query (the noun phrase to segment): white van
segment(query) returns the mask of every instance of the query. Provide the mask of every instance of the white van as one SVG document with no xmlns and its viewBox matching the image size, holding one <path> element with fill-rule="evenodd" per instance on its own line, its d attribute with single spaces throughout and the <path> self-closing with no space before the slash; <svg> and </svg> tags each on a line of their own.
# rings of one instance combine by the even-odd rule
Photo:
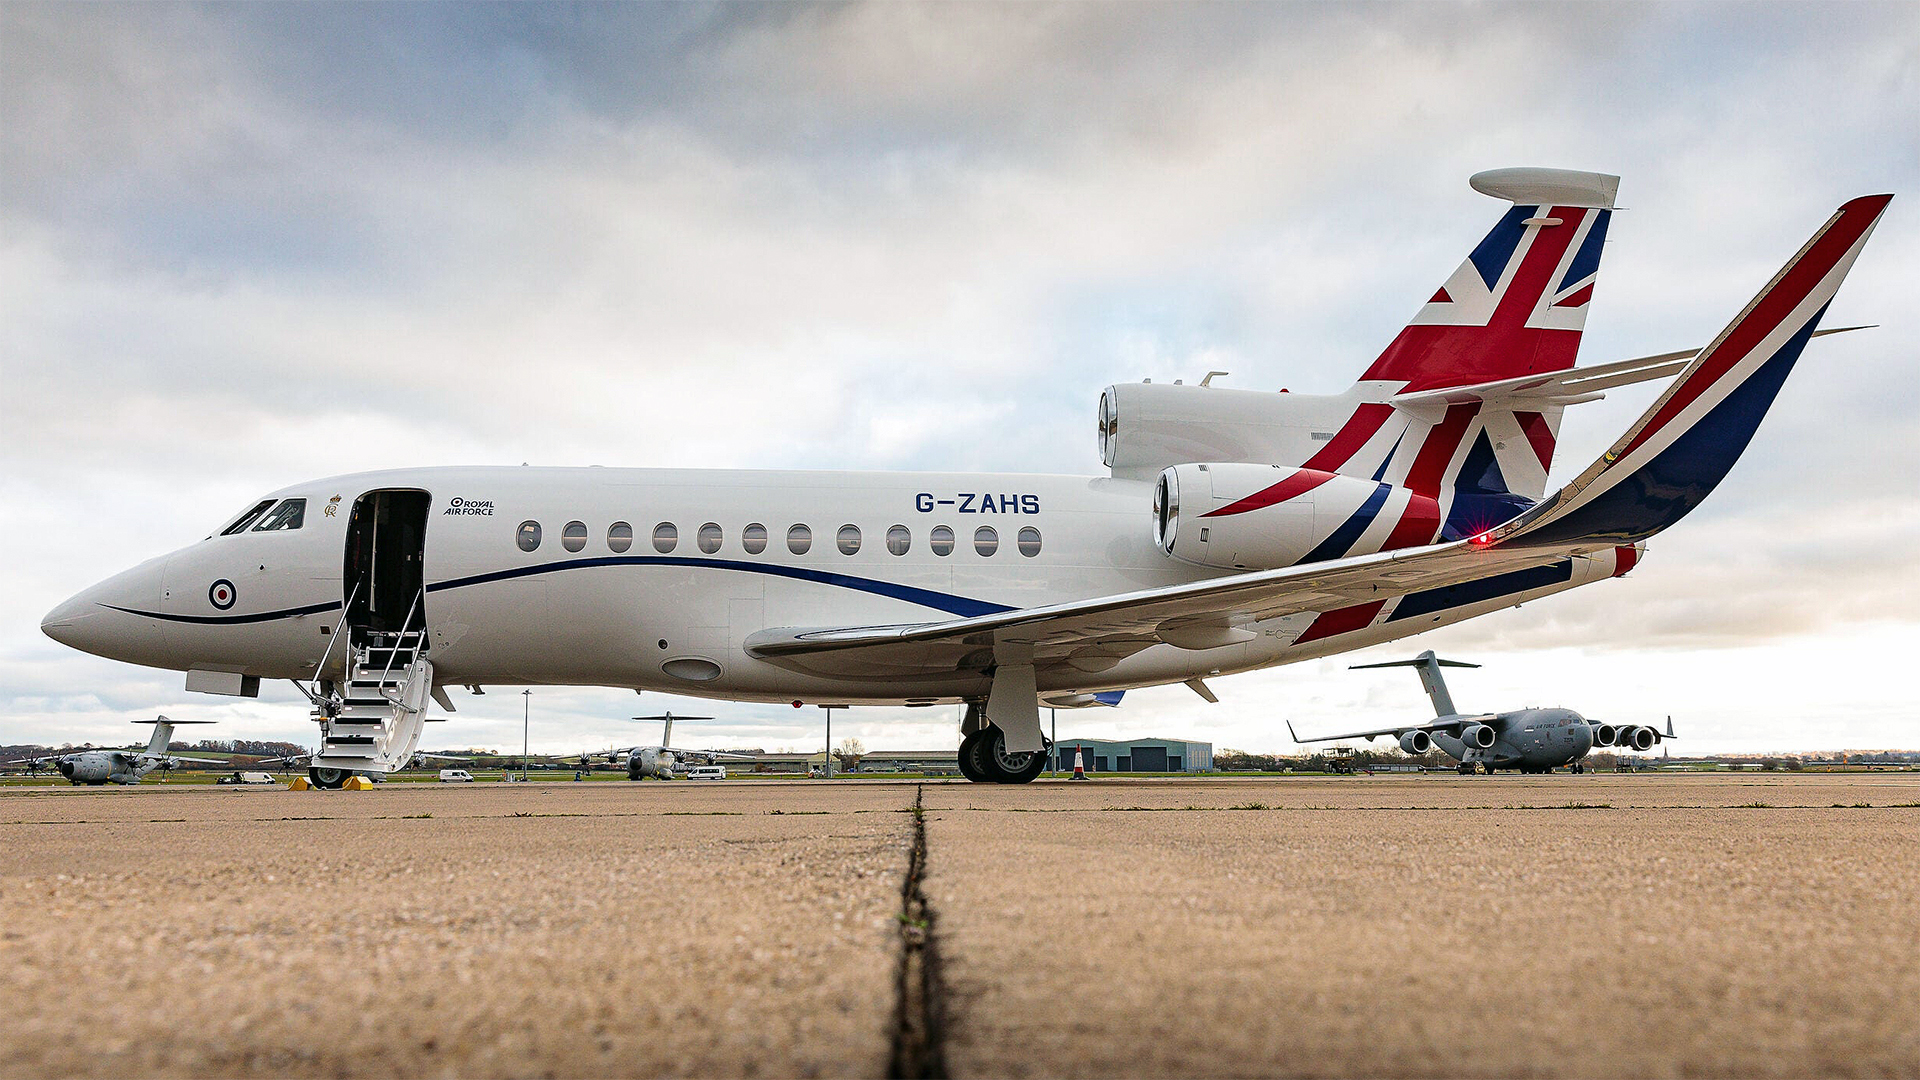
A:
<svg viewBox="0 0 1920 1080">
<path fill-rule="evenodd" d="M 727 772 L 725 767 L 720 765 L 708 765 L 706 766 L 697 766 L 687 770 L 684 774 L 684 778 L 690 780 L 723 780 L 727 778 Z"/>
<path fill-rule="evenodd" d="M 255 771 L 235 772 L 228 776 L 218 778 L 214 783 L 222 785 L 275 785 L 279 782 L 270 773 Z"/>
<path fill-rule="evenodd" d="M 474 777 L 468 770 L 456 768 L 444 768 L 439 771 L 439 781 L 446 783 L 455 783 L 474 782 Z"/>
</svg>

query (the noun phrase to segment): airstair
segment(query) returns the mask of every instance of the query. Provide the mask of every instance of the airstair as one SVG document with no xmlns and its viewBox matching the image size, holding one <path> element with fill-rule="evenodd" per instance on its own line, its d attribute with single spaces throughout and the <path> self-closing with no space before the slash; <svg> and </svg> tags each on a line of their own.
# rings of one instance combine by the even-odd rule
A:
<svg viewBox="0 0 1920 1080">
<path fill-rule="evenodd" d="M 311 717 L 321 725 L 321 748 L 310 764 L 313 768 L 382 773 L 398 770 L 410 761 L 420 741 L 433 687 L 433 668 L 428 656 L 429 642 L 424 627 L 414 629 L 414 618 L 421 605 L 418 597 L 399 631 L 355 630 L 355 642 L 348 648 L 346 677 L 338 697 L 322 702 Z"/>
</svg>

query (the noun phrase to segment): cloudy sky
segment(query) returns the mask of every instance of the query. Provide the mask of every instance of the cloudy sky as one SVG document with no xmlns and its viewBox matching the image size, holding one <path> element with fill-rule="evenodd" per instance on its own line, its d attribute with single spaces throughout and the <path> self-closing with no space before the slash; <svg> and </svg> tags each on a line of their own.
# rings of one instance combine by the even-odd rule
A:
<svg viewBox="0 0 1920 1080">
<path fill-rule="evenodd" d="M 391 466 L 480 463 L 1098 471 L 1092 412 L 1103 384 L 1231 370 L 1230 386 L 1332 393 L 1350 383 L 1502 210 L 1465 186 L 1471 172 L 1514 164 L 1596 169 L 1625 177 L 1582 359 L 1590 363 L 1704 344 L 1842 200 L 1884 190 L 1899 195 L 1834 306 L 1829 325 L 1881 324 L 1813 346 L 1733 477 L 1629 577 L 1365 654 L 1222 680 L 1216 707 L 1179 688 L 1132 693 L 1121 710 L 1061 714 L 1062 735 L 1171 734 L 1256 750 L 1290 750 L 1284 720 L 1311 732 L 1390 723 L 1426 707 L 1410 674 L 1343 669 L 1428 648 L 1487 665 L 1454 680 L 1463 707 L 1563 704 L 1611 721 L 1675 720 L 1690 750 L 1920 747 L 1912 668 L 1920 650 L 1920 457 L 1915 298 L 1920 272 L 1920 6 L 671 5 L 8 5 L 0 6 L 0 506 L 0 742 L 116 741 L 154 712 L 223 721 L 221 735 L 312 740 L 303 702 L 286 686 L 247 702 L 184 693 L 180 677 L 73 653 L 40 635 L 38 619 L 61 599 L 120 568 L 196 540 L 261 492 L 309 477 Z M 622 716 L 669 707 L 721 714 L 687 744 L 818 746 L 818 712 L 547 688 L 532 695 L 534 745 L 559 752 L 634 740 Z M 1569 414 L 1555 481 L 1585 465 L 1653 398 L 1638 387 Z M 878 748 L 951 746 L 947 712 L 870 709 L 835 724 Z M 519 746 L 519 694 L 460 697 L 444 745 Z"/>
</svg>

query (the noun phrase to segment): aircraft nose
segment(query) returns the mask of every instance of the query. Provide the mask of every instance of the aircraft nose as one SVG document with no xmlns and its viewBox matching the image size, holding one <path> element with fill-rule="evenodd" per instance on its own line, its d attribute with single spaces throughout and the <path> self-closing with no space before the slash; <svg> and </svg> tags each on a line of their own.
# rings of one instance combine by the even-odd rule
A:
<svg viewBox="0 0 1920 1080">
<path fill-rule="evenodd" d="M 41 621 L 41 629 L 47 636 L 71 648 L 115 659 L 130 659 L 125 653 L 141 650 L 156 633 L 139 625 L 149 620 L 133 612 L 152 611 L 159 605 L 166 558 L 150 561 L 85 589 L 48 612 Z"/>
<path fill-rule="evenodd" d="M 85 650 L 85 646 L 79 642 L 86 632 L 86 625 L 93 617 L 97 606 L 91 598 L 92 590 L 87 590 L 68 599 L 50 611 L 40 622 L 43 633 L 62 644 Z"/>
</svg>

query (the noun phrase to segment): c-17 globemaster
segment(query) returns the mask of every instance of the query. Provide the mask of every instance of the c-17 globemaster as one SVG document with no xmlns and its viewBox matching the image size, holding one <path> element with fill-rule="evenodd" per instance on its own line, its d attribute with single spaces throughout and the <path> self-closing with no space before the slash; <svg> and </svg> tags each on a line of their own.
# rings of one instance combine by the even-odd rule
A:
<svg viewBox="0 0 1920 1080">
<path fill-rule="evenodd" d="M 1576 712 L 1562 708 L 1533 708 L 1494 714 L 1462 714 L 1456 709 L 1439 668 L 1444 667 L 1476 668 L 1480 665 L 1442 659 L 1429 650 L 1410 660 L 1353 666 L 1352 670 L 1414 666 L 1435 708 L 1436 718 L 1424 722 L 1302 740 L 1288 723 L 1295 742 L 1309 743 L 1387 735 L 1397 738 L 1403 752 L 1420 756 L 1437 747 L 1458 761 L 1461 774 L 1472 774 L 1478 766 L 1490 774 L 1501 768 L 1541 774 L 1561 766 L 1575 766 L 1596 746 L 1646 751 L 1666 739 L 1675 738 L 1670 716 L 1664 733 L 1645 725 L 1617 726 L 1589 721 Z"/>
</svg>

